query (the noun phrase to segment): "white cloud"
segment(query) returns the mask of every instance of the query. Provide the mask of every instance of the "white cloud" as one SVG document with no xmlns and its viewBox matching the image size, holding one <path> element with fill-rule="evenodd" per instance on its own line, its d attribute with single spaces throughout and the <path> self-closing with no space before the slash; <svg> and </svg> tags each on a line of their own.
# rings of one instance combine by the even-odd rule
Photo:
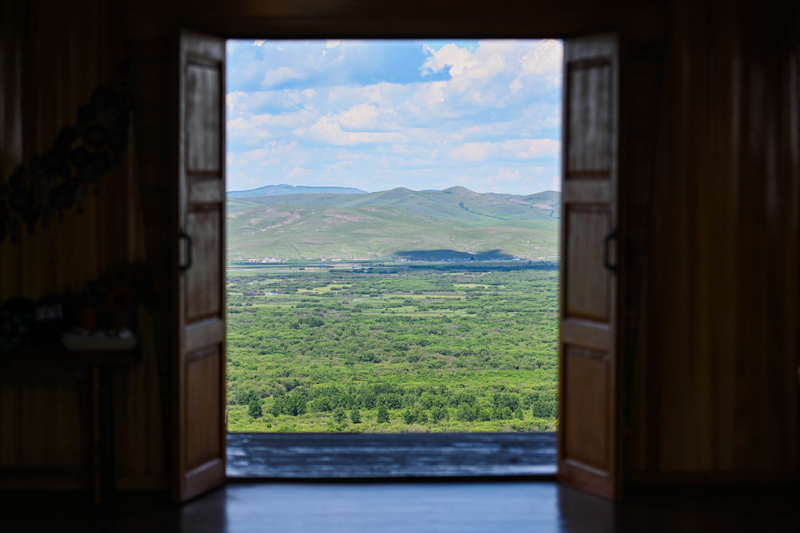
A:
<svg viewBox="0 0 800 533">
<path fill-rule="evenodd" d="M 500 143 L 501 150 L 508 153 L 514 152 L 516 157 L 524 159 L 533 158 L 540 158 L 545 157 L 556 158 L 560 155 L 561 142 L 550 139 L 522 139 L 520 140 L 511 140 Z"/>
<path fill-rule="evenodd" d="M 523 77 L 535 75 L 546 83 L 551 86 L 560 86 L 562 74 L 561 74 L 563 62 L 563 47 L 560 42 L 553 40 L 538 41 L 524 56 L 519 59 L 520 71 L 517 77 L 510 87 L 513 94 L 519 91 L 524 87 L 522 80 Z"/>
<path fill-rule="evenodd" d="M 257 47 L 260 47 L 267 41 L 263 40 L 256 40 L 252 43 Z"/>
<path fill-rule="evenodd" d="M 471 51 L 465 48 L 460 48 L 455 44 L 447 44 L 437 51 L 426 45 L 422 48 L 429 55 L 421 68 L 423 75 L 438 72 L 449 66 L 449 74 L 454 77 L 463 73 L 464 69 L 473 67 L 479 65 Z"/>
<path fill-rule="evenodd" d="M 374 129 L 378 121 L 378 111 L 373 105 L 367 104 L 361 104 L 352 107 L 339 115 L 338 122 L 341 126 L 349 130 Z"/>
<path fill-rule="evenodd" d="M 482 142 L 466 143 L 454 148 L 450 153 L 452 160 L 469 162 L 482 161 L 492 155 L 499 158 L 509 156 L 521 159 L 542 158 L 556 158 L 560 155 L 561 142 L 550 139 L 517 139 L 498 142 Z"/>
<path fill-rule="evenodd" d="M 486 81 L 503 72 L 506 68 L 506 61 L 504 56 L 513 50 L 513 42 L 507 41 L 481 41 L 477 49 L 474 53 L 467 48 L 460 48 L 454 44 L 448 44 L 442 47 L 437 51 L 426 45 L 423 49 L 428 56 L 421 69 L 423 75 L 439 72 L 448 67 L 451 78 L 451 86 L 455 89 L 463 92 L 478 82 Z"/>
<path fill-rule="evenodd" d="M 491 147 L 491 143 L 469 143 L 456 147 L 451 152 L 451 158 L 458 161 L 472 162 L 481 161 L 489 155 L 489 151 Z"/>
<path fill-rule="evenodd" d="M 231 92 L 225 96 L 228 115 L 229 187 L 248 188 L 269 183 L 349 185 L 372 191 L 401 186 L 417 189 L 444 188 L 458 184 L 480 192 L 528 193 L 560 187 L 558 160 L 561 146 L 557 139 L 561 121 L 559 97 L 561 46 L 559 42 L 509 41 L 480 41 L 467 47 L 449 43 L 436 50 L 424 48 L 426 54 L 417 62 L 404 58 L 412 74 L 406 79 L 395 77 L 376 82 L 373 74 L 365 75 L 367 62 L 353 68 L 358 60 L 375 61 L 367 46 L 349 41 L 330 40 L 288 44 L 266 40 L 266 46 L 244 41 L 236 53 L 246 49 L 252 61 L 228 62 L 233 79 L 247 80 L 247 92 L 231 82 Z M 292 83 L 293 88 L 280 88 L 283 83 L 306 79 L 306 85 Z M 322 60 L 319 55 L 335 49 Z"/>
<path fill-rule="evenodd" d="M 288 178 L 303 178 L 308 176 L 310 170 L 299 167 L 294 167 L 287 175 Z"/>
<path fill-rule="evenodd" d="M 230 141 L 242 141 L 246 147 L 260 146 L 263 140 L 271 138 L 287 138 L 294 129 L 312 124 L 316 118 L 316 113 L 308 110 L 302 110 L 294 113 L 272 114 L 266 113 L 254 115 L 237 116 L 227 120 L 227 133 Z"/>
<path fill-rule="evenodd" d="M 421 84 L 419 84 L 417 90 L 411 99 L 411 103 L 420 107 L 430 109 L 435 108 L 445 102 L 445 91 L 447 87 L 447 82 L 443 81 L 438 81 Z"/>
<path fill-rule="evenodd" d="M 262 87 L 267 88 L 273 87 L 287 81 L 304 79 L 306 76 L 302 73 L 291 67 L 282 66 L 274 70 L 267 71 L 264 76 L 261 83 Z"/>
<path fill-rule="evenodd" d="M 242 93 L 238 92 L 239 93 L 234 93 L 226 94 L 225 100 L 229 111 L 233 111 L 237 100 Z"/>
<path fill-rule="evenodd" d="M 386 101 L 386 95 L 399 92 L 403 90 L 403 86 L 386 82 L 376 84 L 361 86 L 348 86 L 340 85 L 330 88 L 327 97 L 329 104 L 347 105 L 350 106 L 365 102 L 379 104 Z"/>
<path fill-rule="evenodd" d="M 315 124 L 308 128 L 300 128 L 295 130 L 295 134 L 301 137 L 308 135 L 318 140 L 336 145 L 347 145 L 381 143 L 389 143 L 406 142 L 407 138 L 405 134 L 397 132 L 374 132 L 352 131 L 343 131 L 340 126 L 338 116 L 326 116 L 320 118 Z"/>
</svg>

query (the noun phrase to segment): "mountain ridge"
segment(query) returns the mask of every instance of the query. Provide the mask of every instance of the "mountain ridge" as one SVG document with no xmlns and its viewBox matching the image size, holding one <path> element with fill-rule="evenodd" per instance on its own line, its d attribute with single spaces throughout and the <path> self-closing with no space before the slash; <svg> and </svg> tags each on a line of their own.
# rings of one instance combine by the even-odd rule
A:
<svg viewBox="0 0 800 533">
<path fill-rule="evenodd" d="M 346 194 L 365 194 L 368 192 L 356 188 L 346 187 L 328 187 L 306 186 L 296 186 L 285 184 L 279 184 L 277 185 L 268 185 L 253 189 L 238 191 L 230 191 L 226 192 L 226 196 L 237 198 L 246 198 L 256 196 L 267 196 L 293 194 L 306 194 L 323 193 Z"/>
<path fill-rule="evenodd" d="M 430 259 L 485 256 L 490 252 L 493 257 L 510 259 L 557 260 L 560 192 L 547 191 L 526 195 L 479 193 L 458 186 L 439 191 L 414 191 L 403 187 L 363 194 L 301 193 L 228 198 L 228 261 L 289 260 L 390 260 L 413 257 L 420 258 L 433 251 Z"/>
</svg>

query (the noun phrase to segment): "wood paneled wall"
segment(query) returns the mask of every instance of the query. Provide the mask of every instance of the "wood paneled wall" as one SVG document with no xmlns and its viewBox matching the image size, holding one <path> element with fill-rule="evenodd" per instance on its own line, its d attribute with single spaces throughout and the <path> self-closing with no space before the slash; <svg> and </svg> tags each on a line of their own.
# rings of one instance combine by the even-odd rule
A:
<svg viewBox="0 0 800 533">
<path fill-rule="evenodd" d="M 15 167 L 50 148 L 61 128 L 74 123 L 79 106 L 88 101 L 93 88 L 111 78 L 120 62 L 128 58 L 123 31 L 123 14 L 117 3 L 89 0 L 62 3 L 39 0 L 20 1 L 4 0 L 2 6 L 0 117 L 0 181 L 4 182 Z M 17 295 L 35 299 L 70 288 L 79 291 L 107 267 L 121 260 L 144 260 L 142 213 L 134 142 L 101 183 L 101 194 L 87 198 L 82 215 L 73 210 L 64 213 L 62 221 L 57 214 L 48 228 L 38 227 L 34 235 L 23 232 L 17 245 L 7 239 L 0 244 L 0 302 Z M 87 477 L 78 470 L 87 461 L 86 421 L 80 409 L 82 380 L 57 381 L 28 378 L 23 380 L 0 376 L 0 469 L 16 469 L 15 481 L 31 487 L 80 487 Z M 116 371 L 114 412 L 118 465 L 118 482 L 120 487 L 150 489 L 164 486 L 159 391 L 150 314 L 142 311 L 140 324 L 144 354 L 143 363 L 134 368 Z M 30 475 L 53 468 L 74 470 L 58 477 L 55 485 L 46 477 Z"/>
<path fill-rule="evenodd" d="M 69 214 L 63 224 L 24 238 L 16 249 L 0 244 L 0 296 L 22 293 L 35 297 L 70 284 L 77 288 L 110 260 L 138 253 L 130 238 L 116 239 L 118 223 L 143 246 L 149 263 L 162 274 L 170 271 L 170 244 L 175 226 L 173 115 L 174 39 L 181 25 L 230 37 L 386 37 L 415 36 L 566 37 L 597 31 L 619 31 L 631 46 L 623 49 L 622 64 L 637 64 L 635 77 L 623 81 L 623 178 L 652 180 L 644 187 L 637 181 L 624 184 L 620 215 L 625 237 L 634 289 L 625 294 L 624 339 L 631 390 L 627 471 L 632 481 L 677 483 L 784 479 L 797 471 L 798 439 L 798 221 L 798 13 L 794 2 L 698 0 L 598 2 L 591 0 L 481 2 L 465 0 L 455 15 L 451 2 L 440 0 L 327 0 L 127 0 L 121 4 L 91 0 L 63 3 L 48 0 L 2 1 L 0 163 L 4 178 L 13 166 L 47 144 L 123 53 L 131 57 L 137 106 L 135 121 L 136 156 L 144 229 L 119 220 L 137 209 L 109 183 L 81 217 Z M 73 384 L 2 385 L 0 392 L 0 466 L 67 466 L 79 464 L 82 447 L 72 429 L 78 424 Z M 118 376 L 115 412 L 118 426 L 119 486 L 130 488 L 155 488 L 163 484 L 161 416 L 155 367 L 168 366 L 172 347 L 170 302 L 167 297 L 154 312 L 154 357 L 147 366 Z M 48 423 L 56 405 L 59 424 Z"/>
<path fill-rule="evenodd" d="M 665 103 L 652 196 L 643 323 L 634 370 L 635 391 L 629 466 L 632 478 L 639 482 L 682 483 L 768 482 L 791 479 L 798 466 L 798 265 L 798 83 L 798 9 L 789 2 L 679 1 L 673 2 L 665 77 Z"/>
</svg>

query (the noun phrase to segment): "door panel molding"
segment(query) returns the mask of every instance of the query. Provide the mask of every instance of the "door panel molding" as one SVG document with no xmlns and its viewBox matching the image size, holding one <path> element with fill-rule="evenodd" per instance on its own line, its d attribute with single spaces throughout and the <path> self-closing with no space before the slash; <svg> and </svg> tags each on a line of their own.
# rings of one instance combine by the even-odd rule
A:
<svg viewBox="0 0 800 533">
<path fill-rule="evenodd" d="M 564 114 L 562 169 L 563 176 L 561 250 L 562 258 L 561 279 L 558 478 L 560 482 L 609 499 L 618 499 L 622 493 L 618 456 L 621 449 L 618 407 L 618 372 L 621 367 L 617 347 L 617 250 L 613 237 L 617 228 L 619 89 L 619 48 L 617 35 L 606 34 L 566 40 L 564 50 Z"/>
<path fill-rule="evenodd" d="M 225 39 L 184 31 L 179 36 L 178 51 L 177 124 L 178 152 L 176 157 L 178 190 L 174 241 L 176 251 L 182 241 L 190 248 L 184 252 L 191 261 L 175 261 L 177 331 L 174 398 L 174 423 L 173 497 L 175 501 L 186 501 L 225 482 L 225 421 L 226 369 L 224 272 L 225 170 L 224 166 L 225 82 Z"/>
</svg>

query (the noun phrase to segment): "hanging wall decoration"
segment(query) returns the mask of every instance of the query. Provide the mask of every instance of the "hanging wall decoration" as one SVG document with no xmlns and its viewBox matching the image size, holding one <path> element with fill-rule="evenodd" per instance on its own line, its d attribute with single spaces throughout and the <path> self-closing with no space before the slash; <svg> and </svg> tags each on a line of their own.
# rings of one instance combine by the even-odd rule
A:
<svg viewBox="0 0 800 533">
<path fill-rule="evenodd" d="M 62 221 L 65 212 L 73 209 L 80 215 L 83 211 L 83 205 L 90 193 L 99 195 L 102 180 L 110 171 L 120 152 L 127 147 L 134 99 L 129 89 L 129 65 L 123 62 L 117 69 L 112 79 L 96 88 L 91 94 L 89 102 L 79 107 L 75 123 L 61 129 L 51 148 L 39 156 L 31 157 L 27 165 L 18 166 L 8 178 L 7 183 L 0 183 L 0 243 L 7 237 L 13 242 L 19 241 L 23 229 L 32 234 L 40 222 L 43 228 L 49 226 L 54 215 Z"/>
</svg>

